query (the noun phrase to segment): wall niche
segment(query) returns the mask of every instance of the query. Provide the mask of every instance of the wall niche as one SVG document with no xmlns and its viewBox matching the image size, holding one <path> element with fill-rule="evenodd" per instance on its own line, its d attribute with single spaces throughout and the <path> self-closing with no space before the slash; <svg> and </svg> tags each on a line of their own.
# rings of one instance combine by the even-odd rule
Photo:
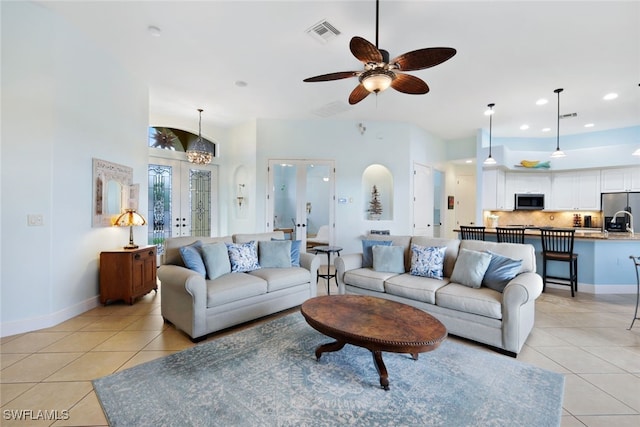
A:
<svg viewBox="0 0 640 427">
<path fill-rule="evenodd" d="M 362 192 L 364 211 L 364 216 L 366 220 L 393 220 L 393 176 L 387 167 L 379 164 L 372 164 L 365 169 L 362 176 Z"/>
</svg>

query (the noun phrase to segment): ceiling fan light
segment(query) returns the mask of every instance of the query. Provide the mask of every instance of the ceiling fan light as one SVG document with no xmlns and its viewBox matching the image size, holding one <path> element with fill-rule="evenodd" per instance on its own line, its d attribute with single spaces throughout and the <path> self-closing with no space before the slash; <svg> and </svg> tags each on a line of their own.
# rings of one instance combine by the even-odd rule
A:
<svg viewBox="0 0 640 427">
<path fill-rule="evenodd" d="M 365 88 L 370 92 L 374 93 L 378 93 L 383 91 L 390 87 L 393 80 L 393 73 L 386 71 L 380 71 L 372 70 L 371 72 L 367 72 L 363 74 L 361 78 L 361 82 Z"/>
</svg>

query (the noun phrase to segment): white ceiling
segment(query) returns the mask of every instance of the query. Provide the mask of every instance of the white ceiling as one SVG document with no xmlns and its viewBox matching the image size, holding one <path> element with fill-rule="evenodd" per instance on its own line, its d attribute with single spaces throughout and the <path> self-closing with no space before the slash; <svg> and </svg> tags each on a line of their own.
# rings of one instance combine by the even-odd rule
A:
<svg viewBox="0 0 640 427">
<path fill-rule="evenodd" d="M 363 65 L 349 52 L 349 40 L 357 34 L 375 44 L 375 1 L 220 1 L 154 1 L 40 2 L 71 22 L 149 85 L 151 115 L 198 118 L 196 108 L 204 108 L 203 121 L 226 127 L 255 118 L 320 119 L 321 110 L 332 119 L 409 121 L 446 140 L 473 136 L 478 128 L 488 128 L 488 118 L 482 114 L 489 102 L 495 103 L 494 136 L 555 137 L 557 100 L 553 90 L 562 87 L 560 114 L 578 112 L 578 117 L 560 121 L 561 135 L 640 125 L 640 1 L 529 1 L 380 1 L 379 47 L 388 50 L 392 57 L 418 48 L 446 46 L 458 49 L 455 57 L 433 68 L 409 73 L 426 80 L 432 90 L 426 95 L 405 95 L 391 89 L 351 107 L 346 99 L 358 82 L 356 78 L 320 83 L 303 83 L 303 78 L 339 71 L 360 71 Z M 324 44 L 306 34 L 306 30 L 324 18 L 342 33 Z M 601 98 L 610 91 L 620 94 L 613 102 Z M 156 25 L 161 31 L 160 36 L 153 36 L 147 27 Z M 550 103 L 537 107 L 535 101 L 544 96 Z M 246 81 L 247 87 L 237 87 L 235 81 Z M 524 132 L 518 128 L 525 123 L 531 127 Z M 584 128 L 585 123 L 594 123 L 591 129 Z"/>
</svg>

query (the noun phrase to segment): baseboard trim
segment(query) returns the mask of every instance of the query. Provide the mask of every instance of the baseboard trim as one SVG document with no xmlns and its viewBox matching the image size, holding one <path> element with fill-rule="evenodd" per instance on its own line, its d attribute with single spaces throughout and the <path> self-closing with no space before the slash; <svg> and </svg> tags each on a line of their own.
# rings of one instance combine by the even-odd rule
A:
<svg viewBox="0 0 640 427">
<path fill-rule="evenodd" d="M 4 337 L 23 333 L 51 327 L 59 324 L 96 307 L 99 306 L 99 296 L 95 296 L 72 306 L 63 309 L 57 312 L 42 316 L 15 321 L 0 323 L 0 337 Z"/>
<path fill-rule="evenodd" d="M 635 294 L 637 291 L 637 284 L 588 284 L 578 282 L 578 291 L 583 293 L 596 294 Z M 567 286 L 548 283 L 547 288 L 563 289 L 569 291 L 571 290 Z"/>
</svg>

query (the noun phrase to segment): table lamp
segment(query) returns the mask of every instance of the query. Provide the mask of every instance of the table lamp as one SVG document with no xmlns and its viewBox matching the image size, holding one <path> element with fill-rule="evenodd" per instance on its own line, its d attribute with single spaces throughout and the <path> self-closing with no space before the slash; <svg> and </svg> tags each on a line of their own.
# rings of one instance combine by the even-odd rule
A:
<svg viewBox="0 0 640 427">
<path fill-rule="evenodd" d="M 119 216 L 118 216 L 114 223 L 114 226 L 125 227 L 127 226 L 130 227 L 130 233 L 129 244 L 123 247 L 125 249 L 134 249 L 138 248 L 138 245 L 134 244 L 133 237 L 133 226 L 141 226 L 146 224 L 145 218 L 138 213 L 132 209 L 128 209 Z"/>
</svg>

